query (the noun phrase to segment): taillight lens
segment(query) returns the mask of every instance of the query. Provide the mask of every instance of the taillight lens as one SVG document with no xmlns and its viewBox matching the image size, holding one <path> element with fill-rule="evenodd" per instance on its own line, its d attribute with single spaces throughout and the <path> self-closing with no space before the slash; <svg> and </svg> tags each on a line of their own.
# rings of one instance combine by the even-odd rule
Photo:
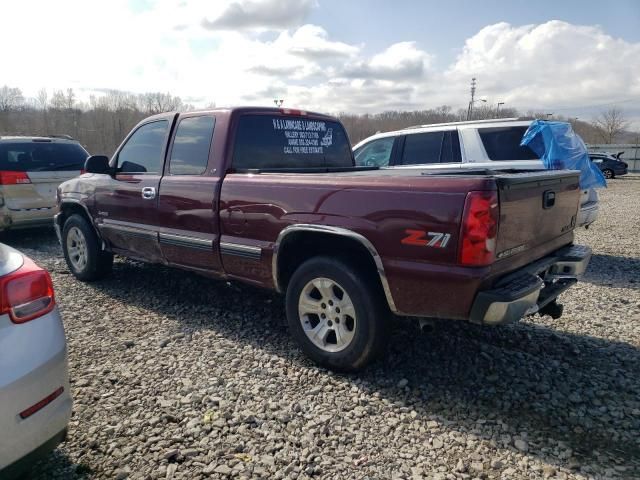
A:
<svg viewBox="0 0 640 480">
<path fill-rule="evenodd" d="M 41 316 L 51 311 L 55 306 L 55 300 L 53 286 L 49 273 L 39 267 L 29 259 L 25 259 L 23 266 L 16 271 L 0 279 L 0 314 L 8 314 L 14 323 L 23 323 Z"/>
<path fill-rule="evenodd" d="M 283 114 L 288 115 L 302 116 L 306 116 L 308 112 L 301 110 L 297 109 L 281 108 L 280 110 Z"/>
<path fill-rule="evenodd" d="M 468 193 L 466 198 L 461 229 L 461 236 L 459 254 L 460 264 L 472 266 L 483 266 L 491 264 L 495 258 L 496 241 L 498 228 L 499 214 L 498 197 L 495 191 L 474 191 Z"/>
<path fill-rule="evenodd" d="M 87 173 L 85 169 L 81 169 L 80 171 L 80 175 L 82 175 L 86 173 Z"/>
<path fill-rule="evenodd" d="M 26 172 L 16 171 L 0 171 L 0 185 L 6 185 L 27 184 L 31 184 L 31 181 L 29 177 Z"/>
</svg>

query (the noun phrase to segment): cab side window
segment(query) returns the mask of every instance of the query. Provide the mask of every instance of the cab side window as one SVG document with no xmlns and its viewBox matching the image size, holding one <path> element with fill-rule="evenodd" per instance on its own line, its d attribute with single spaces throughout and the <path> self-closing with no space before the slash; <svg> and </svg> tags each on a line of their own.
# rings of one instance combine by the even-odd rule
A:
<svg viewBox="0 0 640 480">
<path fill-rule="evenodd" d="M 457 130 L 450 131 L 446 131 L 443 142 L 440 161 L 442 163 L 459 163 L 462 161 L 460 145 L 460 142 Z"/>
<path fill-rule="evenodd" d="M 205 172 L 207 166 L 214 128 L 215 122 L 215 118 L 210 116 L 199 116 L 197 117 L 188 117 L 181 120 L 178 126 L 175 136 L 170 158 L 169 170 L 171 175 L 200 175 Z"/>
<path fill-rule="evenodd" d="M 159 174 L 162 170 L 163 161 L 162 154 L 165 143 L 168 126 L 168 120 L 160 120 L 143 125 L 135 131 L 122 148 L 118 154 L 118 173 L 152 173 Z"/>
<path fill-rule="evenodd" d="M 355 153 L 355 161 L 357 166 L 370 166 L 385 167 L 389 165 L 394 142 L 394 137 L 388 137 L 375 140 L 361 147 Z"/>
<path fill-rule="evenodd" d="M 401 165 L 431 164 L 440 162 L 440 156 L 443 142 L 444 132 L 439 132 L 419 133 L 406 135 Z"/>
</svg>

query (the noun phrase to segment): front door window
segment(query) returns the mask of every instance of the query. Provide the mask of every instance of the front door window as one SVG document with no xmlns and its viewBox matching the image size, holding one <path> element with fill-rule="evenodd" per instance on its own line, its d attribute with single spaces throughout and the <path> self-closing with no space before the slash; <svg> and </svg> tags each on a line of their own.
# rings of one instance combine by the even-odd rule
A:
<svg viewBox="0 0 640 480">
<path fill-rule="evenodd" d="M 168 126 L 168 121 L 162 120 L 143 125 L 137 129 L 127 141 L 118 154 L 118 173 L 139 174 L 159 174 L 162 170 L 163 161 L 162 156 L 164 146 L 166 141 L 166 137 Z"/>
</svg>

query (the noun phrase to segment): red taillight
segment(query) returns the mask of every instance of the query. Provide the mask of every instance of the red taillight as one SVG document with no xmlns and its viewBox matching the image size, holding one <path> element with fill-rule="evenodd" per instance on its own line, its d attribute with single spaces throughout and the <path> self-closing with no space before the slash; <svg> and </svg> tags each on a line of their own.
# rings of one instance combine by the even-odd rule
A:
<svg viewBox="0 0 640 480">
<path fill-rule="evenodd" d="M 283 114 L 287 115 L 306 116 L 308 112 L 301 110 L 297 109 L 293 109 L 283 108 L 284 109 L 279 109 L 281 110 Z"/>
<path fill-rule="evenodd" d="M 31 181 L 29 177 L 26 172 L 14 171 L 0 171 L 0 185 L 6 185 L 27 184 L 31 184 Z"/>
<path fill-rule="evenodd" d="M 0 279 L 0 314 L 8 314 L 14 323 L 23 323 L 41 316 L 51 311 L 55 306 L 55 300 L 52 282 L 49 274 L 30 260 L 25 258 L 23 266 L 16 271 Z"/>
<path fill-rule="evenodd" d="M 498 198 L 496 191 L 484 192 L 479 190 L 468 193 L 465 203 L 461 233 L 459 261 L 462 265 L 477 266 L 484 266 L 494 262 L 499 215 Z"/>
<path fill-rule="evenodd" d="M 87 173 L 85 169 L 81 169 L 80 171 L 80 175 Z"/>
</svg>

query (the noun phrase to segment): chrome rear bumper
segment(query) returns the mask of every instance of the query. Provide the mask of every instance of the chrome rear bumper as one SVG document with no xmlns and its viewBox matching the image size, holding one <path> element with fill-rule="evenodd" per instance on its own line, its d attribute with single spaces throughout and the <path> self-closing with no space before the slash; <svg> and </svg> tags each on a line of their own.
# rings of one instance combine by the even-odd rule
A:
<svg viewBox="0 0 640 480">
<path fill-rule="evenodd" d="M 573 245 L 561 249 L 529 265 L 510 274 L 498 281 L 495 288 L 478 293 L 471 310 L 470 321 L 481 324 L 494 325 L 509 323 L 516 321 L 525 316 L 535 314 L 557 299 L 560 294 L 575 284 L 580 276 L 586 271 L 591 257 L 591 249 L 585 246 Z"/>
</svg>

